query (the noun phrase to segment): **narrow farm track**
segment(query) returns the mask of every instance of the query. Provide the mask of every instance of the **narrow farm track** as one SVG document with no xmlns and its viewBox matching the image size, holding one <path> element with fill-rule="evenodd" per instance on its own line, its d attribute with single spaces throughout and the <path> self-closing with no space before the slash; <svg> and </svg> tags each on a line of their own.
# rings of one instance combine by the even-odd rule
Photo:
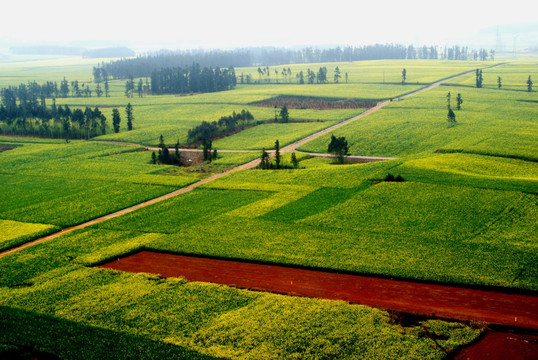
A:
<svg viewBox="0 0 538 360">
<path fill-rule="evenodd" d="M 141 251 L 129 256 L 108 262 L 100 267 L 131 272 L 143 272 L 159 274 L 164 277 L 183 277 L 190 281 L 202 281 L 276 293 L 346 301 L 405 313 L 461 321 L 479 321 L 497 325 L 522 327 L 536 331 L 538 327 L 538 296 L 515 294 L 493 291 L 379 278 L 349 274 L 283 266 L 171 254 L 148 251 Z"/>
<path fill-rule="evenodd" d="M 199 186 L 227 175 L 233 172 L 255 168 L 261 160 L 257 159 L 245 164 L 241 165 L 199 181 L 190 185 L 161 196 L 132 206 L 103 216 L 62 230 L 58 232 L 26 243 L 2 252 L 0 252 L 0 257 L 7 255 L 32 246 L 58 237 L 76 230 L 108 220 L 174 197 L 188 192 Z M 351 118 L 308 136 L 293 143 L 281 148 L 281 153 L 291 152 L 296 151 L 297 148 L 314 139 L 325 134 L 368 115 L 380 109 L 391 101 L 387 100 L 364 112 L 357 116 Z M 473 70 L 444 79 L 402 97 L 409 97 L 434 88 L 446 81 L 474 72 Z M 106 143 L 114 143 L 120 145 L 143 146 L 143 145 L 125 142 L 120 142 L 114 141 Z M 366 159 L 372 159 L 369 157 L 363 157 Z M 361 158 L 359 155 L 354 158 Z"/>
</svg>

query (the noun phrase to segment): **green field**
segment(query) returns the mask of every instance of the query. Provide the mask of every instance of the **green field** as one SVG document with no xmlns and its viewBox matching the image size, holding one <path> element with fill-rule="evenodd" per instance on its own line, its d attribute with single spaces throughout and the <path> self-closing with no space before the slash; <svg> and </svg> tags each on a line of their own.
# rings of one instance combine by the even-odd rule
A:
<svg viewBox="0 0 538 360">
<path fill-rule="evenodd" d="M 405 156 L 424 152 L 429 153 L 436 151 L 454 151 L 537 160 L 538 148 L 536 140 L 538 125 L 534 119 L 536 108 L 534 101 L 538 101 L 537 93 L 518 92 L 506 90 L 501 91 L 489 89 L 463 88 L 447 86 L 442 86 L 401 101 L 391 103 L 378 112 L 335 131 L 336 136 L 347 136 L 351 154 L 377 156 Z M 452 127 L 447 126 L 446 94 L 451 93 L 453 109 L 455 106 L 455 97 L 460 92 L 464 101 L 461 110 L 455 110 L 457 124 Z M 330 134 L 314 140 L 300 148 L 300 150 L 324 153 L 330 138 Z M 498 72 L 503 67 L 497 67 Z"/>
<path fill-rule="evenodd" d="M 24 346 L 69 358 L 100 359 L 110 347 L 110 358 L 233 358 L 444 359 L 451 350 L 473 341 L 482 331 L 463 324 L 429 320 L 403 326 L 385 311 L 344 302 L 284 296 L 174 278 L 162 279 L 158 275 L 121 273 L 92 266 L 142 248 L 356 272 L 366 274 L 469 286 L 492 286 L 538 293 L 538 155 L 537 93 L 520 92 L 530 70 L 534 79 L 535 63 L 509 63 L 486 69 L 494 63 L 449 61 L 392 61 L 291 65 L 292 73 L 325 66 L 349 73 L 349 83 L 308 85 L 267 83 L 244 85 L 222 93 L 125 98 L 121 81 L 114 81 L 111 98 L 59 98 L 58 105 L 102 107 L 109 118 L 113 106 L 123 107 L 130 101 L 135 109 L 135 130 L 108 134 L 85 142 L 0 136 L 0 222 L 0 250 L 162 195 L 259 156 L 261 148 L 271 149 L 278 138 L 282 146 L 361 113 L 363 109 L 341 110 L 290 109 L 291 124 L 266 123 L 274 119 L 275 109 L 254 106 L 250 103 L 280 95 L 375 99 L 395 98 L 446 77 L 484 66 L 485 88 L 474 89 L 474 73 L 450 80 L 450 86 L 442 86 L 385 106 L 380 110 L 333 131 L 348 140 L 351 154 L 391 156 L 396 160 L 365 164 L 335 165 L 330 159 L 312 158 L 298 152 L 299 170 L 242 170 L 210 182 L 190 192 L 31 247 L 0 258 L 0 324 L 0 351 Z M 254 150 L 234 153 L 220 152 L 216 162 L 188 168 L 151 164 L 151 153 L 136 145 L 122 145 L 99 141 L 112 140 L 155 145 L 162 133 L 169 144 L 185 141 L 188 130 L 203 121 L 210 121 L 247 109 L 262 123 L 213 142 L 215 149 Z M 0 87 L 31 80 L 89 79 L 92 63 L 72 59 L 7 63 Z M 446 94 L 451 91 L 453 109 L 457 92 L 464 100 L 453 127 L 446 123 Z M 301 146 L 302 151 L 326 153 L 330 133 Z M 399 183 L 382 181 L 389 173 L 406 179 Z M 257 68 L 244 68 L 235 73 L 251 73 L 254 81 L 258 80 Z M 407 85 L 399 85 L 402 67 L 407 69 Z M 424 335 L 425 328 L 439 336 L 436 341 Z M 496 76 L 503 77 L 503 88 L 496 90 Z"/>
</svg>

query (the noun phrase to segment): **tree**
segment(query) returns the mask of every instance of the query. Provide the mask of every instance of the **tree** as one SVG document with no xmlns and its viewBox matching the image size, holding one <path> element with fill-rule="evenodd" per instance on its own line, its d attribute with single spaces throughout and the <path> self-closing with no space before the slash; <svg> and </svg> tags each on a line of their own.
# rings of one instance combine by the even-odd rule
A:
<svg viewBox="0 0 538 360">
<path fill-rule="evenodd" d="M 482 86 L 483 78 L 482 74 L 482 70 L 478 69 L 476 69 L 475 77 L 476 85 L 477 88 L 481 88 Z"/>
<path fill-rule="evenodd" d="M 338 138 L 333 135 L 331 135 L 331 140 L 328 146 L 328 152 L 335 155 L 338 163 L 343 164 L 344 162 L 344 156 L 349 154 L 348 153 L 348 143 L 345 137 L 338 137 Z"/>
<path fill-rule="evenodd" d="M 139 81 L 137 87 L 138 96 L 141 97 L 143 97 L 143 83 L 142 79 L 139 79 Z"/>
<path fill-rule="evenodd" d="M 456 123 L 456 116 L 452 109 L 449 109 L 448 111 L 447 118 L 448 124 L 452 126 L 453 125 Z"/>
<path fill-rule="evenodd" d="M 68 81 L 64 78 L 61 82 L 60 89 L 61 97 L 65 98 L 66 97 L 68 96 L 69 92 L 69 85 Z"/>
<path fill-rule="evenodd" d="M 304 74 L 302 70 L 301 70 L 298 75 L 299 81 L 300 84 L 304 84 Z"/>
<path fill-rule="evenodd" d="M 281 108 L 280 112 L 280 116 L 281 122 L 285 123 L 289 122 L 289 113 L 286 105 L 285 105 Z"/>
<path fill-rule="evenodd" d="M 211 162 L 212 158 L 211 157 L 212 141 L 210 140 L 204 140 L 202 146 L 203 144 L 203 160 Z"/>
<path fill-rule="evenodd" d="M 125 109 L 127 118 L 127 126 L 129 131 L 132 130 L 133 126 L 134 115 L 133 114 L 133 109 L 130 103 L 128 103 Z"/>
<path fill-rule="evenodd" d="M 109 85 L 108 80 L 109 79 L 105 78 L 104 86 L 105 96 L 107 99 L 109 96 Z"/>
<path fill-rule="evenodd" d="M 450 90 L 446 96 L 447 102 L 447 109 L 450 110 L 451 108 L 451 95 Z"/>
<path fill-rule="evenodd" d="M 279 141 L 278 138 L 275 142 L 275 161 L 276 169 L 280 169 L 281 167 L 281 158 Z"/>
<path fill-rule="evenodd" d="M 103 93 L 103 92 L 99 83 L 98 83 L 95 90 L 97 97 L 101 97 Z"/>
<path fill-rule="evenodd" d="M 120 128 L 120 124 L 121 120 L 120 114 L 117 108 L 114 108 L 112 111 L 112 118 L 113 128 L 115 133 L 119 133 Z"/>
<path fill-rule="evenodd" d="M 299 162 L 298 161 L 295 153 L 294 151 L 291 155 L 291 162 L 294 169 L 297 169 L 298 167 Z"/>
<path fill-rule="evenodd" d="M 533 83 L 531 79 L 531 76 L 529 75 L 528 79 L 526 83 L 527 83 L 527 90 L 528 92 L 532 92 L 532 87 Z"/>
<path fill-rule="evenodd" d="M 457 104 L 457 110 L 460 110 L 461 109 L 461 105 L 463 102 L 462 97 L 460 93 L 458 93 L 457 96 L 456 100 Z"/>
<path fill-rule="evenodd" d="M 265 169 L 269 169 L 269 155 L 265 150 L 263 147 L 262 152 L 260 166 L 260 168 Z"/>
<path fill-rule="evenodd" d="M 157 157 L 155 151 L 153 151 L 152 154 L 152 164 L 156 164 L 157 160 Z"/>
<path fill-rule="evenodd" d="M 338 65 L 335 69 L 334 74 L 334 82 L 337 83 L 338 83 L 340 78 L 341 78 L 341 73 L 339 68 Z"/>
<path fill-rule="evenodd" d="M 134 89 L 135 88 L 134 81 L 133 77 L 132 76 L 126 81 L 125 86 L 125 96 L 129 98 L 132 98 Z"/>
<path fill-rule="evenodd" d="M 498 89 L 500 89 L 502 85 L 501 80 L 502 82 L 500 75 L 499 77 L 498 75 L 497 80 Z"/>
<path fill-rule="evenodd" d="M 406 79 L 406 71 L 405 67 L 402 71 L 402 85 L 405 83 Z"/>
</svg>

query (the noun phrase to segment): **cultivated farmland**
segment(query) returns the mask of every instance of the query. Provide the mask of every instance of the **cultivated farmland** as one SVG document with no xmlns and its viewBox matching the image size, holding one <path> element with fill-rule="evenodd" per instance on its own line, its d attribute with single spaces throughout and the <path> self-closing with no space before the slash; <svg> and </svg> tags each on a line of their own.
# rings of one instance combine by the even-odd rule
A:
<svg viewBox="0 0 538 360">
<path fill-rule="evenodd" d="M 112 97 L 57 99 L 57 103 L 75 107 L 100 106 L 110 120 L 112 108 L 132 103 L 135 114 L 134 130 L 97 136 L 92 141 L 39 139 L 0 135 L 0 180 L 3 185 L 0 195 L 0 251 L 157 197 L 258 157 L 278 139 L 282 146 L 362 113 L 364 109 L 290 109 L 290 123 L 273 122 L 278 109 L 257 106 L 252 103 L 282 95 L 385 100 L 394 99 L 381 109 L 300 146 L 300 151 L 326 154 L 331 135 L 346 136 L 351 155 L 390 156 L 396 159 L 376 163 L 335 165 L 330 158 L 313 158 L 297 151 L 298 168 L 282 170 L 239 170 L 178 196 L 0 257 L 0 345 L 0 351 L 26 347 L 68 358 L 100 359 L 106 354 L 112 358 L 236 358 L 443 359 L 459 347 L 475 340 L 484 331 L 474 324 L 407 316 L 348 302 L 288 296 L 151 274 L 150 263 L 147 273 L 130 273 L 98 268 L 99 264 L 146 249 L 166 254 L 177 253 L 366 275 L 536 295 L 538 291 L 538 200 L 538 125 L 536 121 L 536 92 L 517 91 L 519 75 L 533 69 L 537 64 L 509 63 L 487 69 L 494 63 L 439 61 L 392 61 L 291 65 L 292 73 L 337 65 L 350 76 L 347 84 L 296 84 L 293 79 L 238 85 L 235 90 L 207 94 L 124 97 L 121 80 L 112 81 Z M 202 122 L 211 120 L 248 109 L 260 123 L 213 142 L 214 148 L 251 151 L 232 153 L 220 151 L 216 161 L 190 167 L 153 164 L 145 145 L 157 145 L 161 134 L 169 145 L 186 141 L 188 130 Z M 90 67 L 74 60 L 70 63 L 40 62 L 8 65 L 6 73 L 14 75 L 27 66 L 29 79 L 55 80 L 67 76 L 89 81 Z M 450 80 L 450 86 L 441 86 L 401 100 L 402 96 L 433 82 L 482 67 L 485 74 L 501 74 L 506 88 L 472 88 L 473 74 Z M 462 94 L 464 101 L 452 127 L 447 122 L 446 94 L 450 91 L 454 107 L 457 92 Z M 242 68 L 235 71 L 259 80 L 256 68 Z M 400 84 L 401 69 L 405 67 L 409 74 L 405 85 Z M 385 181 L 389 174 L 403 177 L 403 182 Z M 6 76 L 0 86 L 22 80 Z M 291 154 L 284 154 L 283 163 L 291 164 Z M 46 76 L 40 69 L 52 67 Z M 56 336 L 71 333 L 71 339 Z"/>
</svg>

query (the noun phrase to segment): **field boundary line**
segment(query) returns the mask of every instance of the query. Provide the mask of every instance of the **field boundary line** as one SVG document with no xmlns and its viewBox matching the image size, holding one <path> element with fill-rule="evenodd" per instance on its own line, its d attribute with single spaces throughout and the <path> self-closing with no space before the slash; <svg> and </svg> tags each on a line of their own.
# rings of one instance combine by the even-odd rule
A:
<svg viewBox="0 0 538 360">
<path fill-rule="evenodd" d="M 251 169 L 257 167 L 261 160 L 256 159 L 246 163 L 235 167 L 226 171 L 211 176 L 169 193 L 131 206 L 126 208 L 64 229 L 60 231 L 41 238 L 36 239 L 14 247 L 0 253 L 0 258 L 4 256 L 72 232 L 111 219 L 177 196 L 189 192 L 202 185 L 225 176 L 233 172 Z M 283 153 L 296 151 L 297 148 L 314 139 L 379 110 L 392 101 L 392 99 L 380 102 L 375 106 L 356 116 L 331 126 L 281 148 L 279 152 Z M 477 70 L 471 70 L 438 81 L 416 91 L 394 99 L 398 100 L 412 96 L 437 87 L 444 82 L 476 71 Z M 138 144 L 130 143 L 114 142 L 119 144 L 148 147 Z M 366 159 L 372 157 L 366 157 L 356 156 L 357 159 L 362 158 Z M 269 154 L 274 155 L 274 150 Z"/>
</svg>

